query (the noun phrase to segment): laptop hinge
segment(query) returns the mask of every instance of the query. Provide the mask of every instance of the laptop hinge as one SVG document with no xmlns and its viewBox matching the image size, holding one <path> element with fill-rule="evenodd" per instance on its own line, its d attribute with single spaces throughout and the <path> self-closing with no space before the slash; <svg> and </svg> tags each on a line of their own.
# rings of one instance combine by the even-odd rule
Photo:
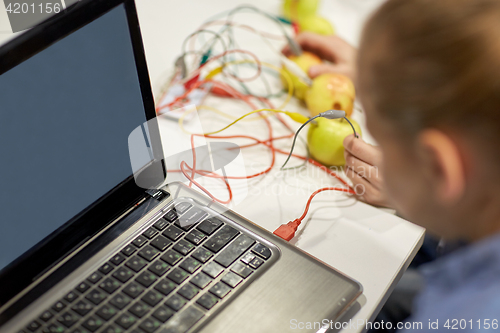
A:
<svg viewBox="0 0 500 333">
<path fill-rule="evenodd" d="M 149 196 L 159 201 L 160 201 L 169 196 L 171 195 L 167 192 L 160 189 L 149 189 L 145 191 Z"/>
</svg>

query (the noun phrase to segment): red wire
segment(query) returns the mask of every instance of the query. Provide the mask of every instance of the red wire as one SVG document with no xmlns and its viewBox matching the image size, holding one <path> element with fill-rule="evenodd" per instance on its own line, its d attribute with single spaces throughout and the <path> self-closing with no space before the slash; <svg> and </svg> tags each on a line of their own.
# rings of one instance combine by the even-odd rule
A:
<svg viewBox="0 0 500 333">
<path fill-rule="evenodd" d="M 342 188 L 338 187 L 325 187 L 327 188 L 323 188 L 319 189 L 312 193 L 308 200 L 304 211 L 301 217 L 297 218 L 300 222 L 304 219 L 307 214 L 309 210 L 309 208 L 313 198 L 318 194 L 324 191 L 331 190 L 333 190 L 352 194 L 356 193 L 351 189 Z"/>
<path fill-rule="evenodd" d="M 273 131 L 269 119 L 262 117 L 268 128 L 268 139 L 262 140 L 252 136 L 246 135 L 231 135 L 227 136 L 213 135 L 205 135 L 205 137 L 215 139 L 233 139 L 237 138 L 254 140 L 255 143 L 242 146 L 239 148 L 246 148 L 262 144 L 270 149 L 271 155 L 271 161 L 270 166 L 263 171 L 247 176 L 228 176 L 220 175 L 212 171 L 196 169 L 196 156 L 194 144 L 194 136 L 204 136 L 202 135 L 191 135 L 191 146 L 193 153 L 193 167 L 189 167 L 186 162 L 181 162 L 181 170 L 172 170 L 169 172 L 182 172 L 186 178 L 190 181 L 190 185 L 194 184 L 214 200 L 226 204 L 232 200 L 232 192 L 231 187 L 227 180 L 230 179 L 251 179 L 269 173 L 275 165 L 276 157 L 276 153 L 288 155 L 288 152 L 275 148 L 273 144 L 274 140 L 278 140 L 292 137 L 294 132 L 284 120 L 278 117 L 278 120 L 284 124 L 291 132 L 291 134 L 278 137 L 273 137 Z M 229 192 L 229 199 L 225 201 L 216 198 L 206 189 L 200 184 L 194 180 L 195 174 L 213 178 L 223 179 Z M 347 183 L 332 170 L 313 160 L 297 154 L 292 154 L 294 157 L 305 160 L 334 177 L 348 188 L 326 188 L 316 191 L 311 197 L 308 203 L 305 214 L 306 214 L 311 200 L 317 193 L 329 189 L 354 194 L 354 192 Z M 243 94 L 227 84 L 217 81 L 211 81 L 213 85 L 225 91 L 232 97 L 243 100 L 253 109 L 257 109 L 256 105 L 250 99 L 255 96 Z M 265 103 L 271 108 L 274 108 L 270 101 L 261 97 L 257 99 Z M 192 86 L 197 87 L 210 81 L 203 80 Z M 189 92 L 186 93 L 176 99 L 179 100 L 186 96 Z M 186 169 L 191 171 L 191 176 L 187 174 Z"/>
</svg>

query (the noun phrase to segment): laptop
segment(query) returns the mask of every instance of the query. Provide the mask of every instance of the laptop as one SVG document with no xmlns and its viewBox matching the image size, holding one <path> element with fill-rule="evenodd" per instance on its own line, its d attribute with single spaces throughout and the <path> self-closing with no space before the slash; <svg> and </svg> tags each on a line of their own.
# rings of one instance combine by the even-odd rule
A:
<svg viewBox="0 0 500 333">
<path fill-rule="evenodd" d="M 0 47 L 0 153 L 2 157 L 0 191 L 0 332 L 15 333 L 63 332 L 80 333 L 268 332 L 289 332 L 310 323 L 304 331 L 324 331 L 329 320 L 335 321 L 352 306 L 362 291 L 361 285 L 181 182 L 164 183 L 170 167 L 163 157 L 159 132 L 135 5 L 133 0 L 83 0 Z M 128 139 L 139 129 L 143 133 L 148 151 L 141 167 L 134 169 Z M 166 137 L 162 143 L 175 145 L 175 138 Z"/>
</svg>

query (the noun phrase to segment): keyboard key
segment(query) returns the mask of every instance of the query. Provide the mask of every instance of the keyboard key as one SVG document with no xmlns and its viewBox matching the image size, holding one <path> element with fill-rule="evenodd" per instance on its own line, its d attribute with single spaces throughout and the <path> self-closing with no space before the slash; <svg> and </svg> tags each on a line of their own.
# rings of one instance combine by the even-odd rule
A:
<svg viewBox="0 0 500 333">
<path fill-rule="evenodd" d="M 148 333 L 152 333 L 154 332 L 160 327 L 161 323 L 160 321 L 154 318 L 150 317 L 141 322 L 141 323 L 139 326 L 141 329 Z"/>
<path fill-rule="evenodd" d="M 255 255 L 251 253 L 248 253 L 240 260 L 246 264 L 248 264 L 253 260 L 254 260 L 256 256 Z"/>
<path fill-rule="evenodd" d="M 153 247 L 149 245 L 146 246 L 138 252 L 138 255 L 150 262 L 151 261 L 157 256 L 161 253 L 156 249 Z"/>
<path fill-rule="evenodd" d="M 94 272 L 94 273 L 90 275 L 87 279 L 87 280 L 93 284 L 97 283 L 98 281 L 102 279 L 103 275 L 102 274 L 98 272 Z"/>
<path fill-rule="evenodd" d="M 78 319 L 79 318 L 75 315 L 69 312 L 64 312 L 58 319 L 59 322 L 68 328 L 72 326 Z"/>
<path fill-rule="evenodd" d="M 174 268 L 167 276 L 169 279 L 178 284 L 181 284 L 189 275 L 188 273 L 183 270 L 179 268 Z"/>
<path fill-rule="evenodd" d="M 172 243 L 173 242 L 166 238 L 161 235 L 160 235 L 156 237 L 149 243 L 156 248 L 161 251 L 163 251 L 169 247 Z"/>
<path fill-rule="evenodd" d="M 163 218 L 169 222 L 173 222 L 178 216 L 178 215 L 175 209 L 171 209 L 165 214 Z"/>
<path fill-rule="evenodd" d="M 37 321 L 35 320 L 31 322 L 27 327 L 30 331 L 34 332 L 35 331 L 42 326 L 41 325 L 38 321 Z"/>
<path fill-rule="evenodd" d="M 193 285 L 189 283 L 180 288 L 179 292 L 178 290 L 178 294 L 189 300 L 190 300 L 198 294 L 200 290 Z"/>
<path fill-rule="evenodd" d="M 204 233 L 195 229 L 193 230 L 192 230 L 183 238 L 189 241 L 195 245 L 199 245 L 205 238 L 206 237 Z"/>
<path fill-rule="evenodd" d="M 249 263 L 248 263 L 252 268 L 256 269 L 260 267 L 264 262 L 264 260 L 260 258 L 257 257 L 255 258 Z"/>
<path fill-rule="evenodd" d="M 117 281 L 111 278 L 107 278 L 99 284 L 99 287 L 105 291 L 109 294 L 111 294 L 115 291 L 120 287 L 120 283 Z"/>
<path fill-rule="evenodd" d="M 121 315 L 120 315 L 115 322 L 117 324 L 122 327 L 122 328 L 127 329 L 134 325 L 136 323 L 136 319 L 133 315 L 125 313 Z"/>
<path fill-rule="evenodd" d="M 134 273 L 129 269 L 125 267 L 121 267 L 111 275 L 114 277 L 123 283 L 124 283 L 130 279 L 133 275 Z"/>
<path fill-rule="evenodd" d="M 174 282 L 167 280 L 163 280 L 156 284 L 154 288 L 154 289 L 160 292 L 164 295 L 168 295 L 169 294 L 176 288 L 177 284 L 174 283 Z"/>
<path fill-rule="evenodd" d="M 239 276 L 236 274 L 232 272 L 227 272 L 221 280 L 223 282 L 229 285 L 229 286 L 233 288 L 237 286 L 243 279 Z"/>
<path fill-rule="evenodd" d="M 169 270 L 170 270 L 171 266 L 160 260 L 156 260 L 152 265 L 148 267 L 148 270 L 154 273 L 158 276 L 160 277 L 164 274 Z"/>
<path fill-rule="evenodd" d="M 137 249 L 133 244 L 129 244 L 123 249 L 122 249 L 121 253 L 128 257 L 130 257 Z"/>
<path fill-rule="evenodd" d="M 98 270 L 105 275 L 111 272 L 114 268 L 113 264 L 109 263 L 105 263 L 105 264 L 101 266 Z"/>
<path fill-rule="evenodd" d="M 191 256 L 197 259 L 201 262 L 204 263 L 208 261 L 213 255 L 212 252 L 202 247 L 196 249 L 195 250 Z"/>
<path fill-rule="evenodd" d="M 203 246 L 213 252 L 218 252 L 228 243 L 235 237 L 240 233 L 232 227 L 228 225 L 225 225 L 218 231 L 209 239 L 205 242 Z"/>
<path fill-rule="evenodd" d="M 125 331 L 122 328 L 114 325 L 109 325 L 100 333 L 122 333 Z"/>
<path fill-rule="evenodd" d="M 184 298 L 179 295 L 176 294 L 172 296 L 165 302 L 165 305 L 169 307 L 175 311 L 179 311 L 187 302 Z"/>
<path fill-rule="evenodd" d="M 141 294 L 143 291 L 144 293 L 144 288 L 140 285 L 134 282 L 127 284 L 123 290 L 122 291 L 129 296 L 133 298 L 135 298 Z"/>
<path fill-rule="evenodd" d="M 191 229 L 192 228 L 203 219 L 208 215 L 206 212 L 201 209 L 197 208 L 193 208 L 179 218 L 175 223 L 177 226 L 186 231 Z"/>
<path fill-rule="evenodd" d="M 193 258 L 189 257 L 185 259 L 179 266 L 191 274 L 195 272 L 196 270 L 200 268 L 202 264 L 197 260 Z"/>
<path fill-rule="evenodd" d="M 147 238 L 141 235 L 140 235 L 132 242 L 136 247 L 140 248 L 146 244 L 147 240 Z"/>
<path fill-rule="evenodd" d="M 162 333 L 185 333 L 204 316 L 204 313 L 195 307 L 193 306 L 189 306 L 184 310 L 175 315 L 169 322 L 167 322 L 162 331 Z"/>
<path fill-rule="evenodd" d="M 216 278 L 224 269 L 223 267 L 218 264 L 214 262 L 210 262 L 210 263 L 206 265 L 203 269 L 203 272 L 207 274 L 213 278 Z"/>
<path fill-rule="evenodd" d="M 186 255 L 188 254 L 195 249 L 195 246 L 192 244 L 183 239 L 178 242 L 178 243 L 174 245 L 173 249 L 184 255 Z"/>
<path fill-rule="evenodd" d="M 180 214 L 182 214 L 190 208 L 192 207 L 192 204 L 187 202 L 182 202 L 176 205 L 175 206 L 175 210 Z"/>
<path fill-rule="evenodd" d="M 212 278 L 202 272 L 200 272 L 190 280 L 190 282 L 202 289 L 206 287 L 212 280 Z"/>
<path fill-rule="evenodd" d="M 118 265 L 124 261 L 125 260 L 125 256 L 120 253 L 116 253 L 110 260 L 110 262 L 114 264 L 114 265 Z"/>
<path fill-rule="evenodd" d="M 138 301 L 129 308 L 128 311 L 135 315 L 136 317 L 141 318 L 150 310 L 150 307 L 143 303 L 139 301 Z"/>
<path fill-rule="evenodd" d="M 130 298 L 127 296 L 122 294 L 118 294 L 111 299 L 109 303 L 111 304 L 118 309 L 120 309 L 120 310 L 124 308 L 131 302 L 131 298 Z"/>
<path fill-rule="evenodd" d="M 108 321 L 118 312 L 115 308 L 107 304 L 103 306 L 96 311 L 96 315 L 97 315 L 106 321 Z"/>
<path fill-rule="evenodd" d="M 154 315 L 152 316 L 164 323 L 165 322 L 174 314 L 174 311 L 164 306 L 160 306 L 152 315 Z"/>
<path fill-rule="evenodd" d="M 249 275 L 253 273 L 253 270 L 248 267 L 242 263 L 241 262 L 237 262 L 231 269 L 231 271 L 232 271 L 244 278 L 248 277 Z"/>
<path fill-rule="evenodd" d="M 196 302 L 197 303 L 202 306 L 208 310 L 209 310 L 218 302 L 218 298 L 215 296 L 209 293 L 206 293 L 200 297 Z"/>
<path fill-rule="evenodd" d="M 210 235 L 214 232 L 221 226 L 223 225 L 223 222 L 218 219 L 214 217 L 211 218 L 204 221 L 198 225 L 197 229 L 208 235 Z"/>
<path fill-rule="evenodd" d="M 78 295 L 74 292 L 72 291 L 65 295 L 64 298 L 67 302 L 71 303 L 72 302 L 78 298 Z"/>
<path fill-rule="evenodd" d="M 51 333 L 60 333 L 65 331 L 65 330 L 64 326 L 56 322 L 47 327 L 48 331 Z"/>
<path fill-rule="evenodd" d="M 175 241 L 180 238 L 183 233 L 183 231 L 179 228 L 174 225 L 169 225 L 162 234 L 164 236 L 174 241 Z"/>
<path fill-rule="evenodd" d="M 89 333 L 89 331 L 83 328 L 79 327 L 80 328 L 77 328 L 73 330 L 72 329 L 72 333 Z"/>
<path fill-rule="evenodd" d="M 247 250 L 255 243 L 255 240 L 251 238 L 246 235 L 240 235 L 219 254 L 214 260 L 223 266 L 228 267 Z"/>
<path fill-rule="evenodd" d="M 95 289 L 91 291 L 86 295 L 86 299 L 87 299 L 91 302 L 96 305 L 100 304 L 101 302 L 105 300 L 107 296 L 101 291 L 97 289 Z"/>
<path fill-rule="evenodd" d="M 82 325 L 86 328 L 91 332 L 95 332 L 97 330 L 102 326 L 104 322 L 101 319 L 93 317 L 90 317 L 84 321 Z"/>
<path fill-rule="evenodd" d="M 146 266 L 147 262 L 143 259 L 137 256 L 134 256 L 128 260 L 125 264 L 126 266 L 130 268 L 134 271 L 137 272 L 139 271 Z"/>
<path fill-rule="evenodd" d="M 156 275 L 148 271 L 143 271 L 135 280 L 135 281 L 141 284 L 146 288 L 153 284 L 157 279 Z"/>
<path fill-rule="evenodd" d="M 89 284 L 85 282 L 81 282 L 81 283 L 77 285 L 75 289 L 81 293 L 83 293 L 89 289 L 90 287 L 90 285 Z"/>
<path fill-rule="evenodd" d="M 258 255 L 267 260 L 268 259 L 270 258 L 271 254 L 271 252 L 269 248 L 262 244 L 258 243 L 252 248 L 252 252 L 253 252 Z"/>
<path fill-rule="evenodd" d="M 152 239 L 157 233 L 158 235 L 158 231 L 154 229 L 156 228 L 150 227 L 150 228 L 146 230 L 146 231 L 142 233 L 142 235 L 149 239 Z"/>
<path fill-rule="evenodd" d="M 164 219 L 162 218 L 156 222 L 153 226 L 157 229 L 161 231 L 167 227 L 168 226 L 168 222 Z"/>
<path fill-rule="evenodd" d="M 65 303 L 64 303 L 60 301 L 56 302 L 52 307 L 52 309 L 57 312 L 58 312 L 62 311 L 65 307 L 66 306 Z"/>
<path fill-rule="evenodd" d="M 52 312 L 49 310 L 47 310 L 43 312 L 39 317 L 42 321 L 46 322 L 50 320 L 53 316 Z"/>
<path fill-rule="evenodd" d="M 144 302 L 152 307 L 156 306 L 163 298 L 163 295 L 158 292 L 152 290 L 148 292 L 140 299 Z"/>
<path fill-rule="evenodd" d="M 227 286 L 227 285 L 221 282 L 217 282 L 213 287 L 209 289 L 209 292 L 222 299 L 223 298 L 231 291 L 231 288 Z"/>
<path fill-rule="evenodd" d="M 166 262 L 172 266 L 173 266 L 183 258 L 183 256 L 177 252 L 172 250 L 169 250 L 162 256 L 159 258 Z"/>
<path fill-rule="evenodd" d="M 88 313 L 93 309 L 93 307 L 90 303 L 83 300 L 81 300 L 72 306 L 72 310 L 79 314 L 79 315 L 84 316 Z"/>
</svg>

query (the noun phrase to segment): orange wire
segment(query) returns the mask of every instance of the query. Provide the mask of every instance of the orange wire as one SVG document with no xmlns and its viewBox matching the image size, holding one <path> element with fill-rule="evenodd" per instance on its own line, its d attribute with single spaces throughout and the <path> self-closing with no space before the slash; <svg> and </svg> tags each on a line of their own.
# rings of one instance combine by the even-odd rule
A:
<svg viewBox="0 0 500 333">
<path fill-rule="evenodd" d="M 213 135 L 205 135 L 205 137 L 213 139 L 236 139 L 234 138 L 249 139 L 255 141 L 254 143 L 242 146 L 239 148 L 246 148 L 262 144 L 270 149 L 271 155 L 271 162 L 269 167 L 262 171 L 248 176 L 231 176 L 219 175 L 213 171 L 196 169 L 196 156 L 194 144 L 194 136 L 204 136 L 200 134 L 195 134 L 191 135 L 191 146 L 193 153 L 193 167 L 189 167 L 183 160 L 180 170 L 172 170 L 169 172 L 182 172 L 186 178 L 190 181 L 190 185 L 194 184 L 214 200 L 226 204 L 232 200 L 232 190 L 230 185 L 227 180 L 230 179 L 251 179 L 269 173 L 275 165 L 276 157 L 276 153 L 288 155 L 289 152 L 274 148 L 273 141 L 288 138 L 293 136 L 293 131 L 283 119 L 278 118 L 292 133 L 289 135 L 285 135 L 278 137 L 273 137 L 273 132 L 271 124 L 267 118 L 263 117 L 268 129 L 268 138 L 265 140 L 261 140 L 255 137 L 247 135 L 231 135 L 227 136 Z M 195 174 L 213 178 L 223 179 L 229 192 L 229 199 L 225 201 L 216 198 L 206 189 L 200 184 L 194 180 Z M 333 187 L 320 189 L 312 194 L 306 208 L 306 215 L 312 198 L 317 194 L 326 190 L 336 190 L 347 193 L 356 194 L 349 184 L 336 174 L 336 172 L 317 162 L 304 156 L 296 154 L 291 155 L 295 157 L 306 161 L 334 177 L 348 188 Z M 243 100 L 253 109 L 257 109 L 256 105 L 250 99 L 255 96 L 243 94 L 227 84 L 217 81 L 212 81 L 200 80 L 190 90 L 194 89 L 204 83 L 211 82 L 216 86 L 228 92 L 232 97 Z M 257 99 L 267 104 L 272 108 L 271 102 L 265 98 L 261 97 Z M 187 95 L 191 91 L 187 91 L 184 95 L 176 99 L 180 100 Z M 191 176 L 186 171 L 186 170 L 191 171 Z"/>
<path fill-rule="evenodd" d="M 318 194 L 324 191 L 331 190 L 332 190 L 353 194 L 355 194 L 354 190 L 338 187 L 325 187 L 327 188 L 323 188 L 319 189 L 312 193 L 307 202 L 306 207 L 301 217 L 297 218 L 300 222 L 299 223 L 304 219 L 307 214 L 309 210 L 309 208 L 313 198 Z"/>
</svg>

